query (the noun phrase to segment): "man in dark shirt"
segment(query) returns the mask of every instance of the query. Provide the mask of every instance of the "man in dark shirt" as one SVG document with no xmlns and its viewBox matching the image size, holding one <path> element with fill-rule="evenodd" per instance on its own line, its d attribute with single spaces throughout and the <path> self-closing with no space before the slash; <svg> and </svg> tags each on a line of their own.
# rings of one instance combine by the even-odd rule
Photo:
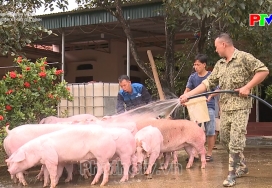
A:
<svg viewBox="0 0 272 188">
<path fill-rule="evenodd" d="M 138 107 L 144 105 L 149 104 L 147 103 L 151 102 L 151 96 L 147 90 L 142 84 L 138 83 L 131 83 L 130 78 L 126 75 L 121 75 L 118 80 L 120 85 L 121 89 L 118 93 L 117 102 L 117 113 L 119 114 L 124 112 Z"/>
<path fill-rule="evenodd" d="M 189 78 L 184 93 L 186 93 L 194 89 L 199 85 L 200 85 L 202 81 L 206 79 L 211 73 L 211 72 L 206 70 L 206 67 L 208 59 L 206 55 L 202 54 L 199 54 L 195 57 L 194 68 L 196 72 L 192 73 Z M 213 161 L 212 155 L 212 151 L 215 143 L 214 137 L 215 133 L 215 101 L 213 97 L 211 97 L 207 102 L 208 109 L 210 120 L 209 122 L 205 122 L 205 130 L 207 138 L 207 142 L 208 148 L 206 157 L 206 161 L 209 162 Z"/>
</svg>

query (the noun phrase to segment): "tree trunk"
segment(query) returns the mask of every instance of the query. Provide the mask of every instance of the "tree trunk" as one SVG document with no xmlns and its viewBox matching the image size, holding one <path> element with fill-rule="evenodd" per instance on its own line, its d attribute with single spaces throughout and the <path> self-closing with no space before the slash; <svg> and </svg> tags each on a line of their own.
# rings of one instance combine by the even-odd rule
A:
<svg viewBox="0 0 272 188">
<path fill-rule="evenodd" d="M 168 10 L 166 10 L 165 21 L 165 28 L 166 42 L 165 61 L 165 77 L 167 81 L 166 83 L 168 83 L 167 85 L 170 91 L 173 92 L 174 92 L 175 88 L 174 90 L 175 66 L 175 27 L 171 25 L 170 24 L 170 16 L 171 12 Z"/>
<path fill-rule="evenodd" d="M 207 38 L 208 32 L 208 27 L 206 27 L 207 17 L 205 16 L 203 20 L 202 18 L 200 29 L 200 36 L 197 49 L 197 53 L 203 53 L 205 43 Z"/>
<path fill-rule="evenodd" d="M 174 92 L 174 88 L 175 68 L 175 28 L 168 24 L 169 22 L 168 20 L 169 18 L 168 10 L 165 17 L 165 34 L 166 42 L 165 40 L 166 45 L 165 56 L 165 77 L 167 81 L 168 79 L 168 86 L 170 90 L 170 91 Z"/>
</svg>

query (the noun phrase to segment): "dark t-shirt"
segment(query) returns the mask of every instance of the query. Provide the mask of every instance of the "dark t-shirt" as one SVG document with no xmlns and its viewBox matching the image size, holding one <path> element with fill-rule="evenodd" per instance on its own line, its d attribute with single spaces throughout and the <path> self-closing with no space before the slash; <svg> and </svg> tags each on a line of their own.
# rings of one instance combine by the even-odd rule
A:
<svg viewBox="0 0 272 188">
<path fill-rule="evenodd" d="M 209 70 L 208 72 L 205 76 L 201 77 L 195 72 L 196 73 L 191 74 L 186 85 L 186 88 L 188 88 L 192 90 L 196 88 L 196 87 L 202 83 L 202 81 L 206 79 L 211 73 Z M 216 109 L 215 108 L 215 100 L 213 97 L 207 104 L 208 108 Z M 206 97 L 208 97 L 207 95 Z"/>
</svg>

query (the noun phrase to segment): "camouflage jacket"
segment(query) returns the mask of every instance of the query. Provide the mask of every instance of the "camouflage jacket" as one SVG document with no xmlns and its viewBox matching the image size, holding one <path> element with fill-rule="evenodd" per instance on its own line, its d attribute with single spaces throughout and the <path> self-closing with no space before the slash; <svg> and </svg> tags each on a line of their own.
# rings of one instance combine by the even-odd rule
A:
<svg viewBox="0 0 272 188">
<path fill-rule="evenodd" d="M 219 60 L 216 64 L 212 72 L 208 78 L 202 82 L 206 86 L 207 90 L 210 90 L 218 85 L 221 90 L 232 90 L 240 88 L 244 86 L 252 79 L 256 72 L 261 71 L 268 71 L 268 69 L 261 61 L 257 59 L 252 55 L 248 53 L 235 49 L 231 60 L 227 63 L 225 58 Z M 227 111 L 252 108 L 252 99 L 249 97 L 240 97 L 236 94 L 222 93 L 224 94 L 220 94 L 220 100 L 219 100 L 222 111 Z"/>
</svg>

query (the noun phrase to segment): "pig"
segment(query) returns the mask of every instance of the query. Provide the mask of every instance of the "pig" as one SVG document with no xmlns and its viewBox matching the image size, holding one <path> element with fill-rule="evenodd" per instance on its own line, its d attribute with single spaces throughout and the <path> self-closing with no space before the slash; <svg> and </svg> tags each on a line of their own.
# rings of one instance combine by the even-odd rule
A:
<svg viewBox="0 0 272 188">
<path fill-rule="evenodd" d="M 137 171 L 137 159 L 135 155 L 136 146 L 134 137 L 129 130 L 122 128 L 105 128 L 104 131 L 109 133 L 110 134 L 115 138 L 116 146 L 116 151 L 115 155 L 110 159 L 112 160 L 116 160 L 117 155 L 121 160 L 121 164 L 123 165 L 124 171 L 122 179 L 119 181 L 122 182 L 128 180 L 128 176 L 129 168 L 132 162 L 133 168 L 133 172 L 131 176 L 133 176 Z M 63 169 L 63 165 L 58 165 L 57 171 L 57 178 L 56 182 L 57 182 L 61 174 Z M 45 178 L 44 186 L 47 186 L 48 178 L 46 175 L 49 173 L 45 173 Z M 92 127 L 93 126 L 89 127 L 92 128 Z"/>
<path fill-rule="evenodd" d="M 116 144 L 115 140 L 118 138 L 105 131 L 105 129 L 99 126 L 94 126 L 90 127 L 84 126 L 78 126 L 76 127 L 71 127 L 43 135 L 32 140 L 23 145 L 6 160 L 8 167 L 8 172 L 12 175 L 30 168 L 40 163 L 45 165 L 50 175 L 51 183 L 51 188 L 56 187 L 57 175 L 57 168 L 58 164 L 69 162 L 74 162 L 84 160 L 88 160 L 96 158 L 97 160 L 98 171 L 92 183 L 92 185 L 97 183 L 103 171 L 104 171 L 103 180 L 101 186 L 105 185 L 108 181 L 109 170 L 110 168 L 109 159 L 113 157 L 116 151 Z"/>
<path fill-rule="evenodd" d="M 147 126 L 138 131 L 135 136 L 136 146 L 136 150 L 137 160 L 138 164 L 142 164 L 145 158 L 149 157 L 148 167 L 147 168 L 144 174 L 148 175 L 148 178 L 152 178 L 152 173 L 151 175 L 152 168 L 157 158 L 159 157 L 161 148 L 163 143 L 163 137 L 159 129 L 155 127 L 151 126 Z"/>
<path fill-rule="evenodd" d="M 139 131 L 143 128 L 150 125 L 159 129 L 163 136 L 163 144 L 161 148 L 161 152 L 171 152 L 179 150 L 184 148 L 190 157 L 188 162 L 185 168 L 189 168 L 192 166 L 195 154 L 201 154 L 201 168 L 205 168 L 206 164 L 205 156 L 206 150 L 204 146 L 206 139 L 205 133 L 204 133 L 203 129 L 199 127 L 196 123 L 188 120 L 181 120 L 159 119 L 147 119 L 145 120 L 140 120 L 136 121 L 137 127 Z"/>
<path fill-rule="evenodd" d="M 109 128 L 115 127 L 124 128 L 128 130 L 132 133 L 133 136 L 135 136 L 135 135 L 138 131 L 137 127 L 135 122 L 129 122 L 131 121 L 123 122 L 110 122 L 98 121 L 95 123 L 92 124 L 101 125 L 102 127 Z"/>
<path fill-rule="evenodd" d="M 11 130 L 8 130 L 9 126 L 6 126 L 7 137 L 4 139 L 3 144 L 5 151 L 8 156 L 11 156 L 16 150 L 29 141 L 42 135 L 45 134 L 60 130 L 75 125 L 57 124 L 59 125 L 53 124 L 25 124 L 27 125 L 22 125 L 15 128 Z M 68 176 L 64 182 L 68 182 L 72 180 L 72 171 L 67 169 L 71 169 L 71 164 L 66 164 L 66 168 L 68 172 Z M 22 172 L 20 172 L 16 175 L 18 178 L 20 183 L 24 184 L 22 185 L 27 185 L 27 184 L 26 180 L 25 180 Z M 41 171 L 37 177 L 39 179 L 42 174 L 42 169 Z M 12 180 L 17 178 L 12 176 Z"/>
<path fill-rule="evenodd" d="M 39 123 L 40 124 L 52 124 L 64 122 L 64 123 L 73 122 L 88 121 L 92 122 L 90 121 L 95 121 L 100 120 L 94 116 L 90 114 L 77 114 L 79 115 L 75 115 L 67 118 L 59 118 L 54 116 L 50 116 L 42 119 Z"/>
</svg>

